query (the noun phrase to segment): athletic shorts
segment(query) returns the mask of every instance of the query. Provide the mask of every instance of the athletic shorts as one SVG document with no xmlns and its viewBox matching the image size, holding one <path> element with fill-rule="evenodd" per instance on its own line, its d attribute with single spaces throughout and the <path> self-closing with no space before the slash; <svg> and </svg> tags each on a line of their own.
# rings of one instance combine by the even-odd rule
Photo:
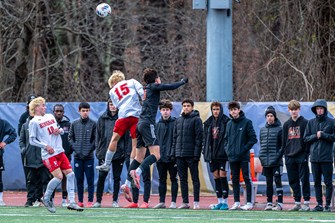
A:
<svg viewBox="0 0 335 223">
<path fill-rule="evenodd" d="M 131 116 L 129 117 L 117 119 L 116 123 L 115 123 L 113 132 L 115 132 L 119 134 L 121 138 L 124 134 L 125 134 L 127 130 L 130 130 L 131 138 L 135 139 L 136 137 L 136 127 L 138 122 L 138 118 L 136 117 Z"/>
<path fill-rule="evenodd" d="M 51 173 L 55 170 L 59 168 L 62 170 L 72 169 L 71 165 L 67 157 L 64 152 L 61 153 L 56 155 L 45 160 L 43 160 L 43 164 L 49 169 L 50 173 Z"/>
<path fill-rule="evenodd" d="M 136 132 L 137 136 L 137 148 L 145 147 L 150 146 L 159 145 L 158 142 L 154 124 L 150 124 L 149 122 L 139 122 L 137 126 Z"/>
<path fill-rule="evenodd" d="M 281 176 L 283 172 L 283 167 L 281 166 L 275 166 L 273 167 L 263 167 L 262 175 L 263 173 L 263 175 L 268 177 L 275 176 Z"/>
<path fill-rule="evenodd" d="M 4 171 L 5 169 L 3 159 L 3 155 L 0 155 L 0 171 Z"/>
<path fill-rule="evenodd" d="M 225 171 L 227 170 L 227 166 L 226 168 L 227 163 L 226 161 L 220 160 L 217 160 L 213 161 L 209 163 L 211 173 L 212 172 L 214 172 L 218 170 Z"/>
</svg>

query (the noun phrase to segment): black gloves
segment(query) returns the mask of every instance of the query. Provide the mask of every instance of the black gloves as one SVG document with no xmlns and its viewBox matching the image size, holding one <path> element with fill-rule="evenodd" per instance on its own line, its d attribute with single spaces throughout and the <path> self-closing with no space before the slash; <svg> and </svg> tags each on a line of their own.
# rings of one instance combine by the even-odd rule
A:
<svg viewBox="0 0 335 223">
<path fill-rule="evenodd" d="M 182 78 L 181 81 L 185 83 L 184 84 L 188 83 L 188 78 L 186 77 L 184 78 Z"/>
<path fill-rule="evenodd" d="M 174 163 L 176 160 L 175 161 L 175 156 L 170 156 L 170 161 Z"/>
<path fill-rule="evenodd" d="M 197 162 L 201 159 L 199 157 L 195 156 L 194 155 L 193 159 L 196 163 Z"/>
</svg>

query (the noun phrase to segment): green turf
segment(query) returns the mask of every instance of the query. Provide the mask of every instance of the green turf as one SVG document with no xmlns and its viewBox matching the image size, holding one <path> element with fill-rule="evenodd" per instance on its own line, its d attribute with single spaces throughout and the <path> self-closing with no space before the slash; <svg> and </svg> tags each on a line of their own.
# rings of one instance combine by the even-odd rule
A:
<svg viewBox="0 0 335 223">
<path fill-rule="evenodd" d="M 116 209 L 109 208 L 93 209 L 87 209 L 83 212 L 76 212 L 61 208 L 57 208 L 57 212 L 54 214 L 49 213 L 44 207 L 36 208 L 12 207 L 0 207 L 0 222 L 4 222 L 9 223 L 13 222 L 24 223 L 50 223 L 54 222 L 63 223 L 70 223 L 83 222 L 87 223 L 122 222 L 134 222 L 138 223 L 145 222 L 189 222 L 193 223 L 200 222 L 241 222 L 245 223 L 252 222 L 292 222 L 296 223 L 307 222 L 335 222 L 335 213 L 311 212 L 302 213 L 298 212 L 276 212 L 254 211 L 222 211 L 200 210 L 180 210 L 162 209 L 158 210 L 154 209 L 124 209 L 120 208 Z"/>
</svg>

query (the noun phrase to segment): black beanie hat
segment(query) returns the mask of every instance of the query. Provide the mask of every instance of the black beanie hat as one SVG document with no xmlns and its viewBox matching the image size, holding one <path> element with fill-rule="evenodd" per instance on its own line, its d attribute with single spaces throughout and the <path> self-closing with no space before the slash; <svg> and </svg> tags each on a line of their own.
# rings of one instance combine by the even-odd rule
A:
<svg viewBox="0 0 335 223">
<path fill-rule="evenodd" d="M 28 96 L 27 99 L 27 103 L 29 106 L 29 104 L 33 99 L 37 98 L 37 96 L 33 94 L 32 94 Z"/>
<path fill-rule="evenodd" d="M 277 117 L 275 109 L 273 106 L 269 106 L 266 110 L 265 112 L 265 116 L 266 118 L 267 114 L 271 113 L 275 118 L 276 120 Z"/>
</svg>

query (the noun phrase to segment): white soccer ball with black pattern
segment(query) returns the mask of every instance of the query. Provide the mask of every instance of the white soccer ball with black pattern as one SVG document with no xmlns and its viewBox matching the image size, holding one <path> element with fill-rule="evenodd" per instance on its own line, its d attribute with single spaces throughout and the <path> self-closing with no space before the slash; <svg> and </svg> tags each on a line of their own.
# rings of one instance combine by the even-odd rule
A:
<svg viewBox="0 0 335 223">
<path fill-rule="evenodd" d="M 105 17 L 111 14 L 111 9 L 110 5 L 109 5 L 106 3 L 103 3 L 99 4 L 96 8 L 96 14 L 100 17 Z"/>
</svg>

